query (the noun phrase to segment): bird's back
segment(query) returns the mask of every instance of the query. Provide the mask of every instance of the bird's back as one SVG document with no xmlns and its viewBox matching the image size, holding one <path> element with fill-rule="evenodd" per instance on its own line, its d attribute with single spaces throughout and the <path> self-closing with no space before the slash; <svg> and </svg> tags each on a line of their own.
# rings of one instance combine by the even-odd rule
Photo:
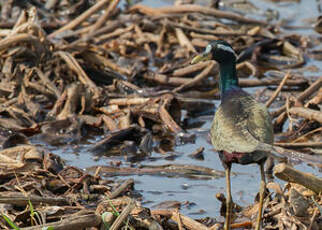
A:
<svg viewBox="0 0 322 230">
<path fill-rule="evenodd" d="M 258 144 L 261 142 L 272 144 L 274 138 L 272 125 L 270 116 L 266 108 L 263 104 L 259 103 L 250 95 L 238 87 L 234 87 L 226 92 L 222 97 L 222 102 L 215 115 L 211 130 L 211 137 L 213 146 L 217 151 L 221 151 L 229 153 L 239 153 L 246 154 L 251 153 L 253 158 L 248 161 L 257 161 L 264 157 L 263 153 L 257 151 Z"/>
</svg>

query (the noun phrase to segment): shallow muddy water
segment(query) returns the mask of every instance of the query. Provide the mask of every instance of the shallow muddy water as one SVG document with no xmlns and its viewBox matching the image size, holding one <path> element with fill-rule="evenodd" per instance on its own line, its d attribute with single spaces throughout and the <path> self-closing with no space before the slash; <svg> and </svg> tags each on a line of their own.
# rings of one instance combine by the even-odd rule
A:
<svg viewBox="0 0 322 230">
<path fill-rule="evenodd" d="M 169 200 L 176 200 L 182 202 L 189 201 L 188 205 L 182 205 L 181 212 L 194 217 L 203 217 L 207 216 L 219 218 L 220 202 L 214 198 L 216 193 L 225 193 L 225 178 L 212 179 L 196 179 L 180 177 L 171 177 L 144 175 L 133 175 L 129 176 L 116 176 L 112 178 L 115 180 L 123 180 L 132 177 L 135 181 L 135 188 L 142 196 L 142 203 L 147 207 L 151 207 L 161 202 Z M 187 132 L 196 134 L 196 140 L 194 144 L 190 143 L 176 146 L 173 152 L 164 155 L 154 152 L 148 157 L 138 163 L 129 163 L 123 156 L 102 157 L 98 158 L 89 151 L 93 144 L 100 140 L 100 136 L 93 137 L 83 144 L 60 146 L 47 146 L 46 148 L 65 159 L 67 163 L 84 169 L 92 166 L 101 165 L 110 165 L 110 161 L 122 161 L 123 166 L 134 164 L 159 165 L 175 163 L 176 164 L 189 164 L 198 165 L 211 168 L 218 170 L 223 170 L 220 162 L 217 153 L 212 150 L 212 146 L 208 141 L 208 132 L 211 125 L 212 116 L 204 116 L 197 118 L 206 122 L 201 127 L 193 129 L 187 130 Z M 316 0 L 307 0 L 299 2 L 292 2 L 274 3 L 268 1 L 252 1 L 257 7 L 263 10 L 270 8 L 270 9 L 279 11 L 279 17 L 288 20 L 294 20 L 289 25 L 302 27 L 299 29 L 288 30 L 289 33 L 297 33 L 309 36 L 319 36 L 313 29 L 312 24 L 313 20 L 319 15 Z M 260 182 L 259 167 L 256 165 L 243 166 L 239 165 L 233 165 L 232 172 L 236 174 L 232 176 L 232 185 L 233 197 L 240 205 L 245 206 L 253 202 L 255 196 L 258 191 Z M 305 72 L 305 75 L 314 76 L 322 76 L 321 66 L 322 62 L 309 59 L 305 66 L 309 66 L 314 65 L 318 68 L 318 72 Z M 202 145 L 205 148 L 204 153 L 204 160 L 197 160 L 188 156 Z M 172 1 L 162 1 L 144 0 L 143 4 L 155 7 L 168 5 L 172 5 Z M 305 164 L 300 164 L 295 167 L 306 172 L 310 172 L 321 176 L 321 172 Z M 247 91 L 252 93 L 261 88 L 248 88 Z M 215 105 L 219 106 L 219 101 L 214 101 Z M 175 155 L 175 157 L 166 157 L 164 156 Z M 38 146 L 43 144 L 36 141 Z"/>
</svg>

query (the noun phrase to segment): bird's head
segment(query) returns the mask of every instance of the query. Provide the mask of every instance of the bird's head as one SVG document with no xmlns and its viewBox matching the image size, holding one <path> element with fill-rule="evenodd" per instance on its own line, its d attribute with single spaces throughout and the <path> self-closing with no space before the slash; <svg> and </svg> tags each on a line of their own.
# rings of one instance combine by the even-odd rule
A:
<svg viewBox="0 0 322 230">
<path fill-rule="evenodd" d="M 221 64 L 229 62 L 236 62 L 237 56 L 234 50 L 230 44 L 225 41 L 221 40 L 217 40 L 209 43 L 205 49 L 204 52 L 199 55 L 198 55 L 192 59 L 191 64 L 195 64 L 202 61 L 209 60 L 214 60 Z"/>
</svg>

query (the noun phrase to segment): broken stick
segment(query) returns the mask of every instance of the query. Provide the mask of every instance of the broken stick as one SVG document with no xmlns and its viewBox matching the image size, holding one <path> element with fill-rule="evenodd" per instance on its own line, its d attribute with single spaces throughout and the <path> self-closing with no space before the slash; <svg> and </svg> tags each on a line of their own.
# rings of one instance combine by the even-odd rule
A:
<svg viewBox="0 0 322 230">
<path fill-rule="evenodd" d="M 318 194 L 322 192 L 322 179 L 315 176 L 311 174 L 302 172 L 293 168 L 285 163 L 277 164 L 274 168 L 274 175 L 280 179 L 281 179 L 285 181 L 296 183 L 302 185 Z"/>
</svg>

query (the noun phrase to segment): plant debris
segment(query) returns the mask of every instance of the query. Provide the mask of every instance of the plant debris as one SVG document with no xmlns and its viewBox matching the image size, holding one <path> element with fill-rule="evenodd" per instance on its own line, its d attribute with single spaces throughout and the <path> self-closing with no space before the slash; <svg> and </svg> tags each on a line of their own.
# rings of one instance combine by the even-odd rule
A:
<svg viewBox="0 0 322 230">
<path fill-rule="evenodd" d="M 274 122 L 276 145 L 302 153 L 299 159 L 321 169 L 322 165 L 313 159 L 321 159 L 322 133 L 321 125 L 322 77 L 303 75 L 308 57 L 318 60 L 322 51 L 317 49 L 321 38 L 286 32 L 282 29 L 295 27 L 281 23 L 275 10 L 264 11 L 247 1 L 215 1 L 209 6 L 194 4 L 189 1 L 175 1 L 175 5 L 155 8 L 139 4 L 131 5 L 131 1 L 108 0 L 94 1 L 81 0 L 77 1 L 29 1 L 1 1 L 0 40 L 0 193 L 0 229 L 10 229 L 15 225 L 22 229 L 38 229 L 42 227 L 61 229 L 123 229 L 220 229 L 224 221 L 208 218 L 195 220 L 179 212 L 181 206 L 192 204 L 175 201 L 166 201 L 149 209 L 142 204 L 133 179 L 115 180 L 110 176 L 140 175 L 147 174 L 151 175 L 185 177 L 197 179 L 212 179 L 224 176 L 222 171 L 194 165 L 184 165 L 175 163 L 159 165 L 137 165 L 123 166 L 120 161 L 112 165 L 93 166 L 85 170 L 69 165 L 60 157 L 50 152 L 48 145 L 78 144 L 92 136 L 102 136 L 95 144 L 90 143 L 90 150 L 96 157 L 120 155 L 132 162 L 149 157 L 154 150 L 165 155 L 159 158 L 175 158 L 177 153 L 169 154 L 175 146 L 195 142 L 195 133 L 189 132 L 189 127 L 200 127 L 201 121 L 195 121 L 204 114 L 213 114 L 214 107 L 213 99 L 218 99 L 218 65 L 211 61 L 190 65 L 191 58 L 212 40 L 219 39 L 227 40 L 239 54 L 237 67 L 241 87 L 262 87 L 254 95 L 269 107 Z M 289 164 L 275 166 L 275 175 L 288 182 L 283 188 L 274 181 L 269 184 L 264 206 L 263 229 L 320 229 L 322 224 L 321 210 L 322 198 L 321 178 L 294 169 L 291 165 L 299 156 L 295 154 L 289 158 Z M 257 202 L 246 208 L 235 203 L 233 228 L 251 228 L 257 214 Z M 192 159 L 204 160 L 205 148 L 199 146 L 189 153 Z M 321 16 L 314 23 L 314 29 L 321 33 Z M 225 196 L 216 195 L 222 204 L 221 213 L 225 212 Z"/>
</svg>

